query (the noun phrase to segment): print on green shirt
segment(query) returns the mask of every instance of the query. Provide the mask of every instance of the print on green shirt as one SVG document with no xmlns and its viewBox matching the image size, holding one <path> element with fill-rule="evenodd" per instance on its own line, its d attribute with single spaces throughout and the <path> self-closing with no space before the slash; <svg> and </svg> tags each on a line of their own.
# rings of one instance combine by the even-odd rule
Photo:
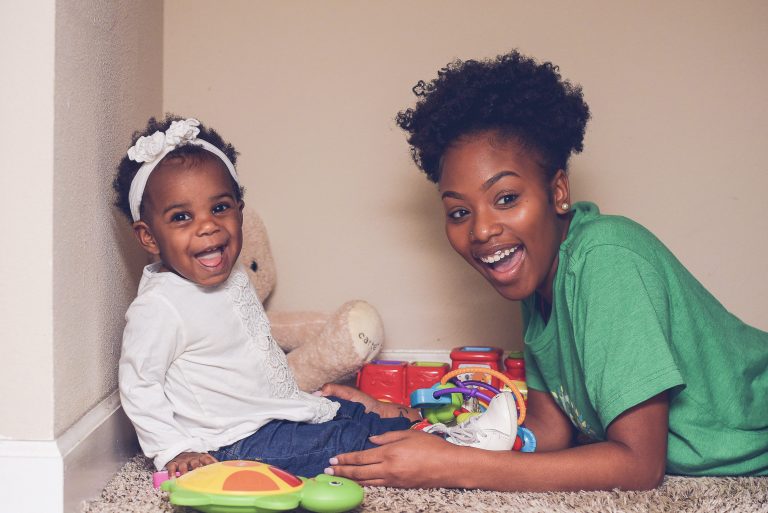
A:
<svg viewBox="0 0 768 513">
<path fill-rule="evenodd" d="M 582 433 L 594 441 L 598 439 L 597 433 L 594 430 L 579 412 L 577 406 L 573 404 L 573 403 L 561 384 L 558 388 L 558 392 L 552 391 L 550 392 L 556 402 L 569 418 L 574 426 Z"/>
</svg>

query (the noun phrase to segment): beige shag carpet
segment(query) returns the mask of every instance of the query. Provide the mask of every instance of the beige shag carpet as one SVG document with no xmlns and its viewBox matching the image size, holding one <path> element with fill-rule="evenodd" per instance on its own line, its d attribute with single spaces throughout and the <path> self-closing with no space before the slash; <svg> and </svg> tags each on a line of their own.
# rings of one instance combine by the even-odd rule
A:
<svg viewBox="0 0 768 513">
<path fill-rule="evenodd" d="M 659 513 L 696 512 L 720 513 L 731 512 L 768 512 L 768 477 L 712 478 L 692 478 L 668 476 L 660 488 L 647 492 L 630 492 L 524 493 L 437 489 L 421 490 L 405 490 L 386 488 L 366 488 L 365 502 L 354 513 L 383 512 L 410 512 L 481 513 L 512 512 L 518 513 L 605 512 Z M 169 503 L 164 492 L 153 489 L 151 482 L 152 467 L 148 459 L 137 455 L 126 464 L 107 485 L 100 497 L 83 505 L 83 513 L 192 513 L 192 509 L 173 507 Z"/>
</svg>

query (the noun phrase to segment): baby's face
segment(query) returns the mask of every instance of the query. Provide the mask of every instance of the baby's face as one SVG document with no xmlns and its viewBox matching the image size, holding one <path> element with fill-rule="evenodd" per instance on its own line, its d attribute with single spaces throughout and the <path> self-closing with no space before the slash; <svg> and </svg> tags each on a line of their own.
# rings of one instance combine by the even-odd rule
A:
<svg viewBox="0 0 768 513">
<path fill-rule="evenodd" d="M 145 246 L 147 250 L 159 256 L 164 270 L 173 272 L 201 286 L 216 286 L 227 280 L 242 248 L 242 202 L 236 201 L 228 171 L 216 158 L 210 158 L 192 162 L 164 163 L 157 167 L 150 176 L 144 195 L 144 213 L 142 217 L 153 243 Z"/>
</svg>

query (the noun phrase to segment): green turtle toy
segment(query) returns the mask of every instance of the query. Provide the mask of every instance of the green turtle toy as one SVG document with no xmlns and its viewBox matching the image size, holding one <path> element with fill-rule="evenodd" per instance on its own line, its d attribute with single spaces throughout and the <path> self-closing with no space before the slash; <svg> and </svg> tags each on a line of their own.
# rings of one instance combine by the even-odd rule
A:
<svg viewBox="0 0 768 513">
<path fill-rule="evenodd" d="M 196 469 L 176 478 L 163 482 L 161 488 L 169 493 L 170 502 L 175 505 L 192 507 L 206 513 L 265 513 L 290 510 L 300 507 L 316 513 L 338 513 L 350 510 L 362 503 L 364 496 L 363 488 L 352 480 L 321 474 L 312 479 L 300 478 L 273 466 L 253 461 L 231 460 L 212 464 Z"/>
</svg>

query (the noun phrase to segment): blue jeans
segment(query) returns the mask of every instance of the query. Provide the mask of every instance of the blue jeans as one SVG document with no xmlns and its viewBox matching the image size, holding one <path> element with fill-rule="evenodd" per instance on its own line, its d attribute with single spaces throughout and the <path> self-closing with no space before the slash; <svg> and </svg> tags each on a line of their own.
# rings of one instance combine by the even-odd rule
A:
<svg viewBox="0 0 768 513">
<path fill-rule="evenodd" d="M 270 421 L 253 434 L 232 444 L 211 452 L 214 457 L 220 461 L 242 459 L 255 460 L 278 467 L 293 474 L 310 478 L 322 473 L 325 468 L 329 466 L 329 459 L 339 454 L 376 447 L 367 437 L 390 431 L 409 429 L 411 421 L 406 417 L 390 418 L 381 418 L 378 414 L 365 412 L 361 404 L 330 396 L 329 399 L 341 405 L 334 419 L 327 422 L 317 424 L 280 420 Z"/>
</svg>

